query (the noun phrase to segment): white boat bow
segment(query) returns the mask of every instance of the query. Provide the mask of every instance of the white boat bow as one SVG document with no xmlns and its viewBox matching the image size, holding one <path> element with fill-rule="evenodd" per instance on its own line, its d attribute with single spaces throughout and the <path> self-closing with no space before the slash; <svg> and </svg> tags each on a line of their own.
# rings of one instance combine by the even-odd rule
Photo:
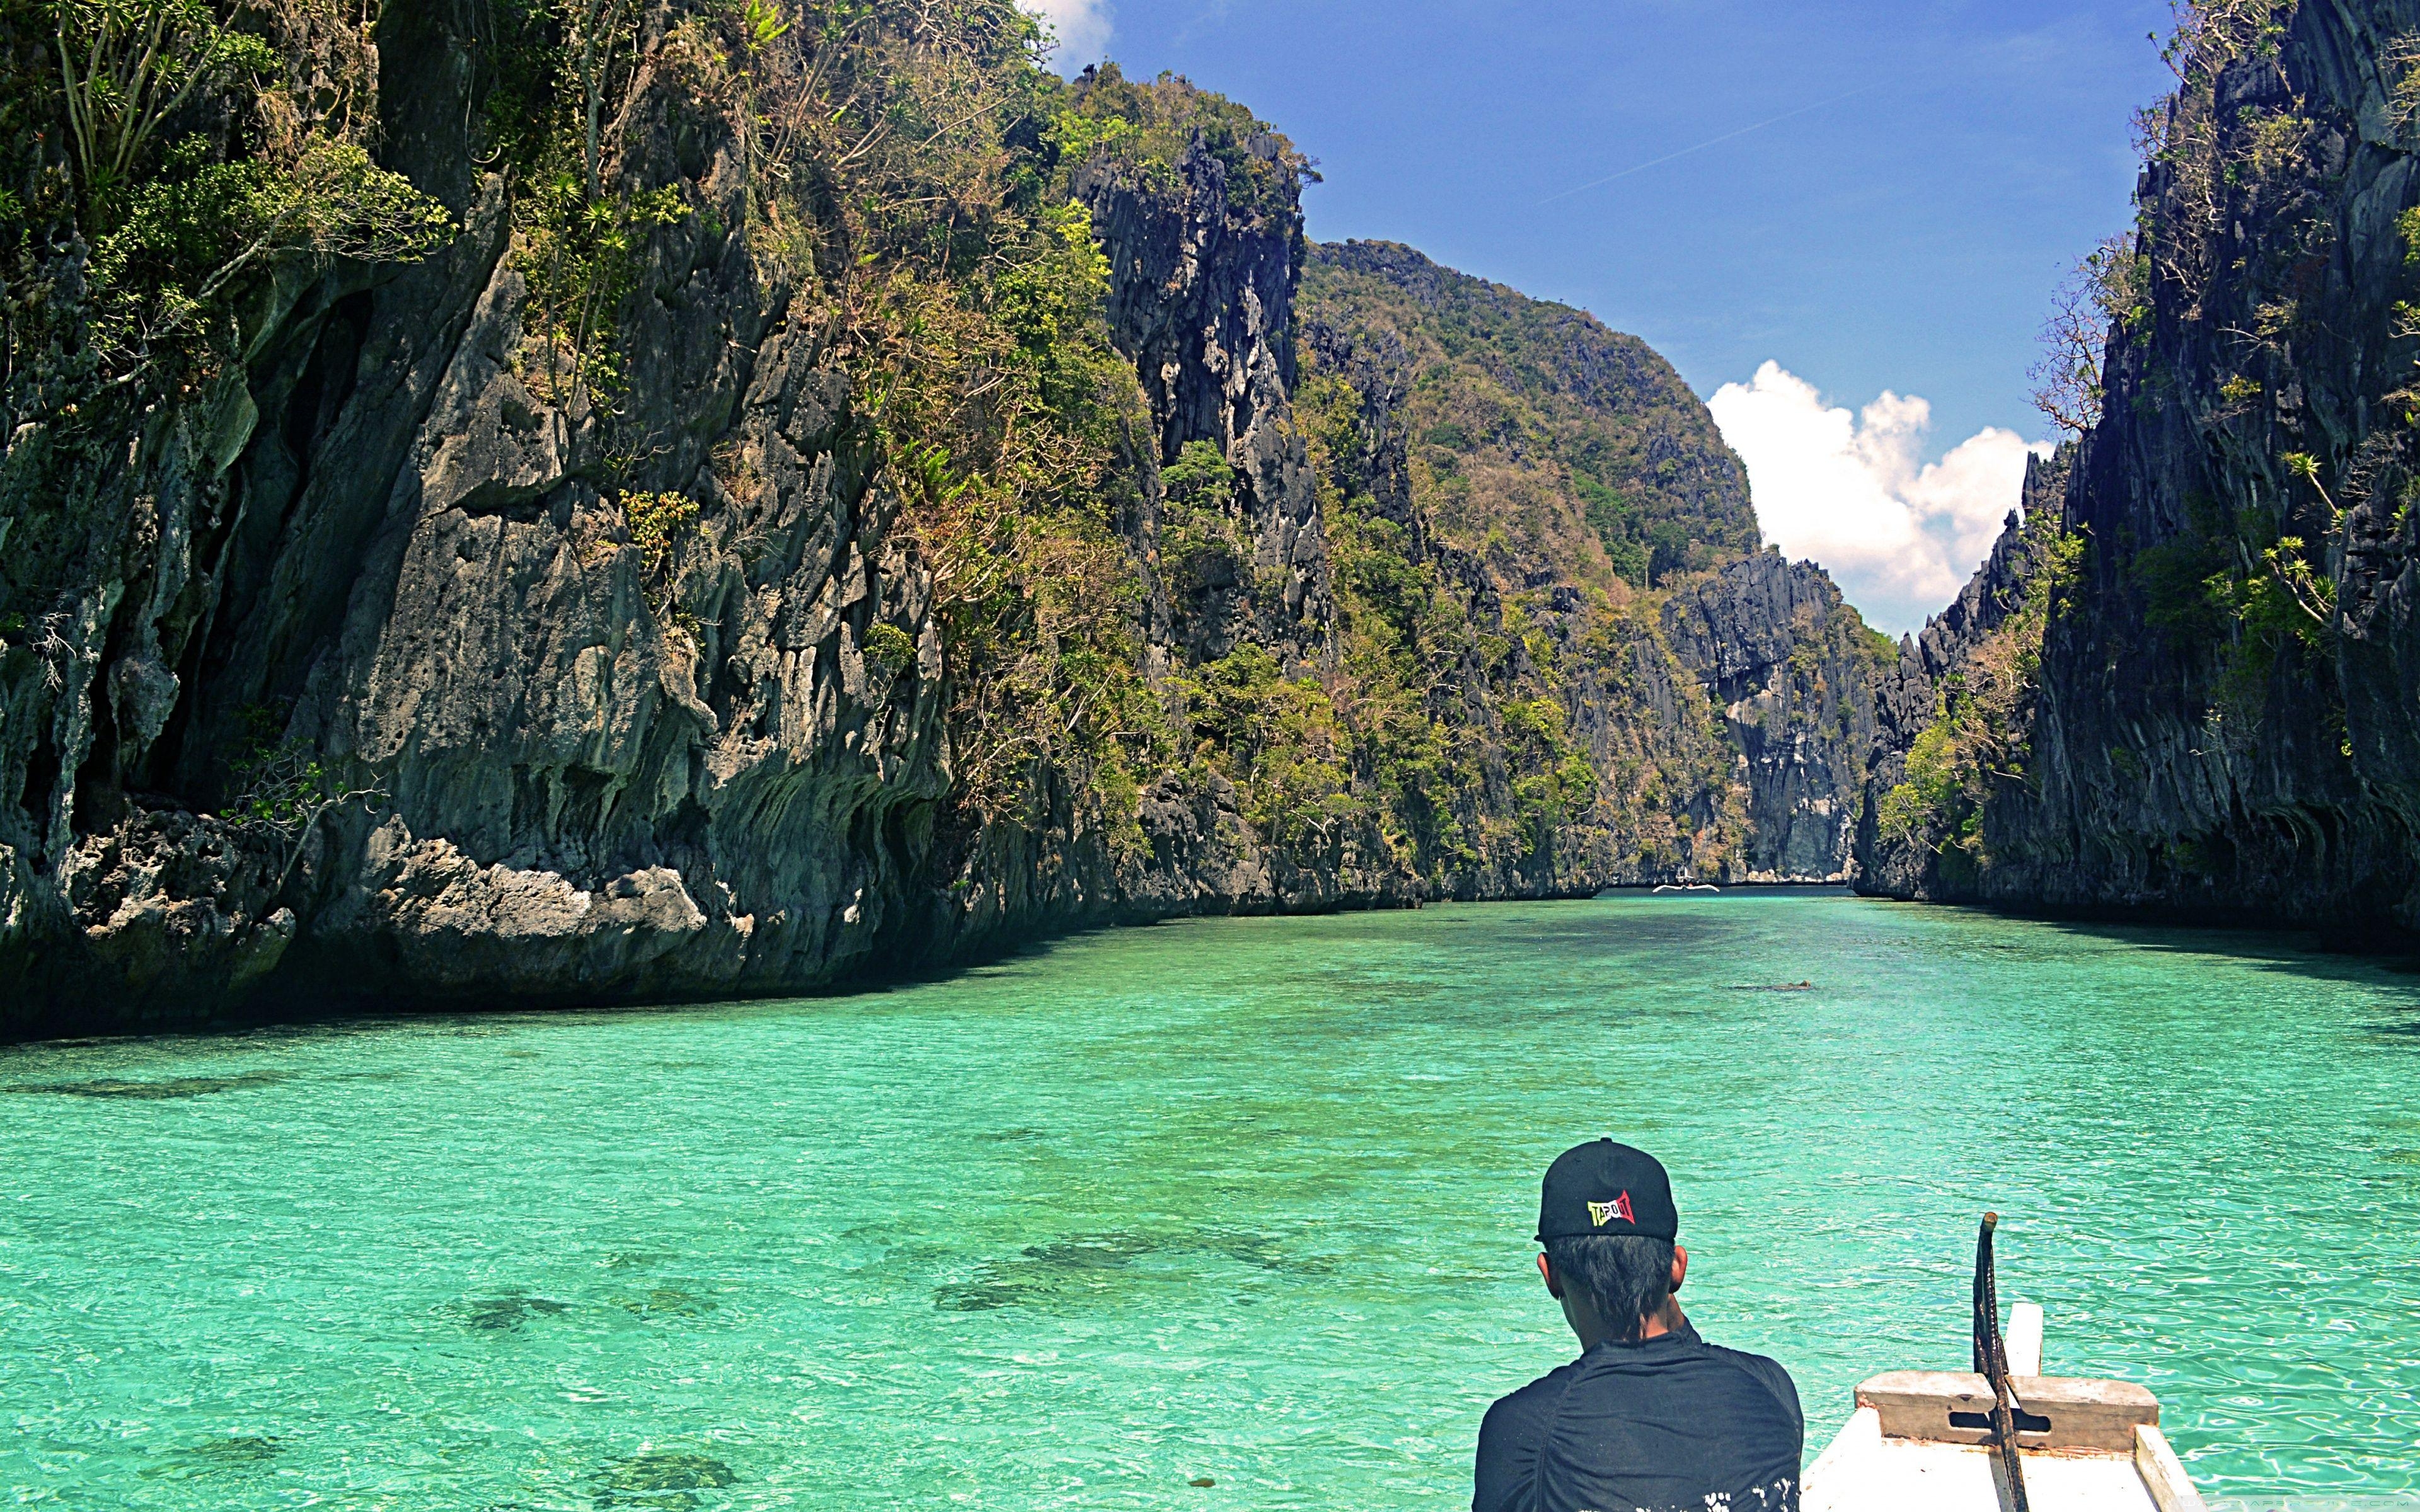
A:
<svg viewBox="0 0 2420 1512">
<path fill-rule="evenodd" d="M 1994 1393 L 1980 1374 L 1907 1371 L 1878 1375 L 1856 1388 L 1854 1415 L 1804 1477 L 1803 1512 L 1992 1512 L 2013 1505 L 1990 1425 Z M 2159 1427 L 2159 1404 L 2151 1393 L 2137 1384 L 2105 1380 L 2018 1376 L 2012 1381 L 2021 1408 L 2017 1446 L 2034 1512 L 2205 1512 L 2204 1504 Z"/>
</svg>

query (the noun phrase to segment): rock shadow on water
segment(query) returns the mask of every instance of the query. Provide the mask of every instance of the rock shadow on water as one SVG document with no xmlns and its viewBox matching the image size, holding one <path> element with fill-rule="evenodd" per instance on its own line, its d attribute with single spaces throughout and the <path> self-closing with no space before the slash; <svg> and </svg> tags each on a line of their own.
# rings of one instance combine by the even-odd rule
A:
<svg viewBox="0 0 2420 1512">
<path fill-rule="evenodd" d="M 2413 1011 L 2402 1016 L 2388 1020 L 2374 1022 L 2367 1026 L 2369 1036 L 2379 1041 L 2387 1042 L 2409 1041 L 2420 1041 L 2420 1011 Z"/>
<path fill-rule="evenodd" d="M 467 1298 L 450 1305 L 466 1327 L 480 1333 L 512 1333 L 520 1331 L 532 1318 L 558 1316 L 570 1310 L 570 1304 L 515 1291 L 484 1298 Z"/>
<path fill-rule="evenodd" d="M 726 1489 L 736 1484 L 739 1477 L 725 1462 L 700 1454 L 675 1451 L 646 1451 L 611 1463 L 596 1473 L 593 1504 L 596 1508 L 643 1508 L 657 1512 L 687 1512 L 702 1504 L 696 1491 Z"/>
<path fill-rule="evenodd" d="M 1273 1236 L 1249 1232 L 1218 1231 L 1181 1235 L 1151 1235 L 1123 1231 L 1072 1236 L 1025 1247 L 1014 1257 L 983 1263 L 970 1280 L 937 1286 L 933 1294 L 938 1310 L 979 1313 L 1016 1306 L 1046 1304 L 1109 1290 L 1140 1260 L 1153 1256 L 1199 1260 L 1214 1258 L 1267 1273 L 1298 1275 L 1326 1274 L 1333 1269 L 1328 1261 L 1289 1257 Z"/>
<path fill-rule="evenodd" d="M 287 1079 L 286 1072 L 256 1072 L 235 1074 L 189 1076 L 159 1079 L 96 1078 L 92 1080 L 14 1085 L 6 1089 L 12 1094 L 143 1100 L 175 1100 L 271 1086 Z"/>
</svg>

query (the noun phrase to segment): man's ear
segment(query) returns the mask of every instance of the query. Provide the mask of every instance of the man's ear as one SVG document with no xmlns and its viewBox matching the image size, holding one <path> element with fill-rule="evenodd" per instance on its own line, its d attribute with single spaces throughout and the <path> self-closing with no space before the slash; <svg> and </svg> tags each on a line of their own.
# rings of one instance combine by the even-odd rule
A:
<svg viewBox="0 0 2420 1512">
<path fill-rule="evenodd" d="M 1537 1266 L 1545 1286 L 1551 1296 L 1559 1301 L 1563 1296 L 1563 1289 L 1549 1262 L 1547 1256 L 1543 1253 L 1537 1257 Z"/>
<path fill-rule="evenodd" d="M 1688 1255 L 1685 1248 L 1676 1243 L 1674 1247 L 1674 1257 L 1671 1269 L 1669 1291 L 1676 1294 L 1681 1290 L 1684 1282 L 1688 1264 Z"/>
</svg>

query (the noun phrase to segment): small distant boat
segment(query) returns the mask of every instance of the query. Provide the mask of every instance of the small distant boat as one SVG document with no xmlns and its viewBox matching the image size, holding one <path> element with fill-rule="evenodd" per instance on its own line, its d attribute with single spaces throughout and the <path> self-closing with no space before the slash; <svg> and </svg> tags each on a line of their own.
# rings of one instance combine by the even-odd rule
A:
<svg viewBox="0 0 2420 1512">
<path fill-rule="evenodd" d="M 1721 890 L 1714 885 L 1695 884 L 1697 885 L 1662 885 L 1652 889 L 1654 894 L 1674 893 L 1717 893 Z"/>
<path fill-rule="evenodd" d="M 1991 1245 L 1995 1215 L 1987 1214 L 1978 1242 L 1976 1283 L 1976 1372 L 1897 1371 L 1874 1377 L 1856 1388 L 1854 1415 L 1804 1476 L 1803 1512 L 2204 1512 L 2206 1506 L 2159 1427 L 2159 1404 L 2149 1390 L 2125 1381 L 2041 1376 L 2042 1308 L 2018 1304 L 2002 1338 Z"/>
</svg>

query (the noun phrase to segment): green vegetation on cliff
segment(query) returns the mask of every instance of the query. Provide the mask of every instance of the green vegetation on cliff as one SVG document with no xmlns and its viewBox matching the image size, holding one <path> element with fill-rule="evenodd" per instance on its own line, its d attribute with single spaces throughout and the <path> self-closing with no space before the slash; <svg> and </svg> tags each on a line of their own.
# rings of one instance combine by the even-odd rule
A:
<svg viewBox="0 0 2420 1512">
<path fill-rule="evenodd" d="M 1315 248 L 1304 283 L 1302 317 L 1399 347 L 1410 389 L 1403 412 L 1416 484 L 1450 539 L 1501 563 L 1550 564 L 1567 580 L 1647 586 L 1753 551 L 1761 545 L 1744 467 L 1722 440 L 1708 413 L 1669 363 L 1636 338 L 1609 331 L 1589 315 L 1439 267 L 1413 250 L 1389 243 L 1357 242 Z"/>
<path fill-rule="evenodd" d="M 1331 339 L 1312 346 L 1295 400 L 1317 470 L 1338 607 L 1338 652 L 1332 696 L 1352 736 L 1348 755 L 1394 862 L 1443 892 L 1542 863 L 1576 874 L 1664 874 L 1692 867 L 1721 875 L 1740 842 L 1744 817 L 1726 801 L 1729 756 L 1706 704 L 1668 658 L 1647 604 L 1618 604 L 1601 589 L 1575 586 L 1533 556 L 1521 564 L 1546 581 L 1508 594 L 1497 590 L 1481 559 L 1441 540 L 1423 489 L 1372 428 L 1403 422 L 1339 363 L 1350 351 Z M 1410 513 L 1385 499 L 1410 485 Z M 1659 691 L 1674 717 L 1656 713 Z"/>
<path fill-rule="evenodd" d="M 2060 513 L 2037 507 L 1997 549 L 1994 562 L 2008 576 L 1985 606 L 1980 632 L 1936 682 L 1931 717 L 1905 755 L 1904 779 L 1878 795 L 1877 825 L 1884 844 L 1916 853 L 1948 887 L 1969 887 L 1993 858 L 1985 817 L 1995 799 L 2030 788 L 2035 721 L 2041 694 L 2044 641 L 2052 617 L 2077 584 L 2086 541 L 2066 529 Z"/>
<path fill-rule="evenodd" d="M 275 0 L 232 8 L 187 0 L 0 0 L 0 149 L 8 165 L 0 192 L 0 279 L 4 279 L 8 424 L 74 415 L 105 428 L 146 401 L 209 381 L 240 357 L 243 301 L 298 266 L 337 259 L 404 262 L 431 252 L 452 228 L 443 208 L 370 157 L 378 125 L 370 31 L 327 0 Z"/>
</svg>

